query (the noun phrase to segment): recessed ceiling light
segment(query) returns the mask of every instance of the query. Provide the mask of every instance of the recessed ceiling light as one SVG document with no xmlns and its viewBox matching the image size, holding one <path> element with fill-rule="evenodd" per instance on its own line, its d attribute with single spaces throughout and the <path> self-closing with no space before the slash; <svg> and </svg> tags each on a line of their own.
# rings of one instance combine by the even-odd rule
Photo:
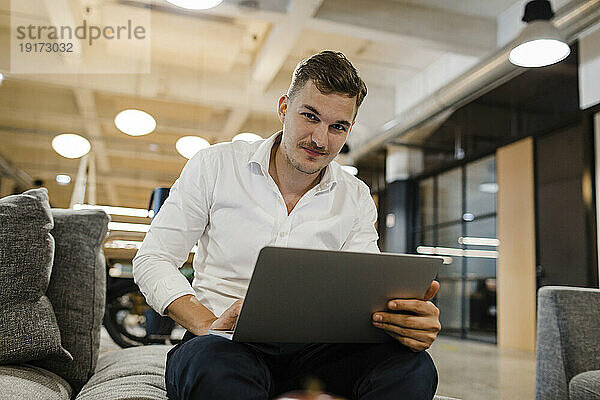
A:
<svg viewBox="0 0 600 400">
<path fill-rule="evenodd" d="M 59 154 L 64 157 L 73 159 L 81 157 L 87 154 L 91 150 L 91 145 L 89 141 L 83 137 L 75 134 L 62 134 L 55 137 L 52 141 L 52 148 Z"/>
<path fill-rule="evenodd" d="M 67 185 L 71 182 L 71 178 L 69 175 L 63 174 L 58 174 L 56 177 L 56 182 L 60 185 Z"/>
<path fill-rule="evenodd" d="M 232 142 L 240 140 L 244 141 L 251 142 L 264 139 L 262 137 L 256 134 L 252 133 L 240 133 L 233 137 Z"/>
<path fill-rule="evenodd" d="M 179 153 L 179 154 L 188 159 L 192 158 L 199 150 L 209 147 L 210 143 L 206 140 L 200 137 L 194 136 L 185 136 L 177 140 L 176 145 L 176 149 Z"/>
<path fill-rule="evenodd" d="M 198 10 L 207 9 L 215 7 L 220 4 L 224 0 L 166 0 L 170 3 L 179 7 L 189 9 Z"/>
<path fill-rule="evenodd" d="M 358 174 L 358 170 L 356 167 L 352 166 L 347 166 L 345 165 L 341 168 L 350 174 L 354 176 L 355 176 Z"/>
<path fill-rule="evenodd" d="M 120 112 L 114 119 L 115 126 L 124 133 L 133 136 L 140 136 L 148 134 L 155 130 L 156 126 L 156 121 L 151 115 L 143 111 L 135 109 L 128 109 Z"/>
</svg>

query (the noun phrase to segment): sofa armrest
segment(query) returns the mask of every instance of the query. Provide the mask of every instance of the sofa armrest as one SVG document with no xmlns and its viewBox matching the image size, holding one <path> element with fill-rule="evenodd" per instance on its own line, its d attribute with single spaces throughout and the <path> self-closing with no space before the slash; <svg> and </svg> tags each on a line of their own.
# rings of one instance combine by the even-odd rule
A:
<svg viewBox="0 0 600 400">
<path fill-rule="evenodd" d="M 595 289 L 568 287 L 549 286 L 540 288 L 538 295 L 537 333 L 536 400 L 551 399 L 569 399 L 569 382 L 577 374 L 590 370 L 600 369 L 600 296 L 600 289 Z"/>
</svg>

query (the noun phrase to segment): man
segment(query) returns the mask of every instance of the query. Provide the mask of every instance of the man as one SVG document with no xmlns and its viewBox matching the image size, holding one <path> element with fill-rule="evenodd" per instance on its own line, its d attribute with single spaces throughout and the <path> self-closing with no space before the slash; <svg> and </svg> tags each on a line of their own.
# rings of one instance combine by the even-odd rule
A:
<svg viewBox="0 0 600 400">
<path fill-rule="evenodd" d="M 207 329 L 233 329 L 258 253 L 266 245 L 377 252 L 376 209 L 367 186 L 332 162 L 346 141 L 367 88 L 352 65 L 341 53 L 325 51 L 306 59 L 297 66 L 288 93 L 279 98 L 277 112 L 284 129 L 265 140 L 252 143 L 238 142 L 219 144 L 199 152 L 187 163 L 154 221 L 134 261 L 134 277 L 150 305 L 161 314 L 166 314 L 187 329 L 183 342 L 169 352 L 166 371 L 167 392 L 171 400 L 198 399 L 267 399 L 301 387 L 310 378 L 319 380 L 328 392 L 354 399 L 432 399 L 437 385 L 437 373 L 430 357 L 424 350 L 434 341 L 440 329 L 437 307 L 425 300 L 393 300 L 388 305 L 390 312 L 379 312 L 372 316 L 374 325 L 390 334 L 390 341 L 382 344 L 240 344 L 206 333 Z M 192 287 L 178 271 L 196 242 L 199 246 L 194 261 L 195 274 Z M 434 281 L 426 297 L 427 301 L 437 293 L 439 284 Z M 348 298 L 340 299 L 340 305 L 353 300 L 349 292 Z"/>
</svg>

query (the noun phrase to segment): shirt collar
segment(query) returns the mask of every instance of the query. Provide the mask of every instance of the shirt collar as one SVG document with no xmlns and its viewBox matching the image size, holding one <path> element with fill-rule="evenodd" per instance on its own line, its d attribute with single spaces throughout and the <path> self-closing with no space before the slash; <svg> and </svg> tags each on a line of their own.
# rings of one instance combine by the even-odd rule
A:
<svg viewBox="0 0 600 400">
<path fill-rule="evenodd" d="M 270 157 L 272 148 L 276 141 L 281 140 L 282 131 L 278 131 L 261 143 L 248 162 L 249 165 L 257 165 L 262 173 L 265 177 L 269 170 Z M 337 183 L 340 166 L 333 160 L 330 164 L 325 167 L 325 171 L 319 183 L 316 187 L 316 193 L 332 190 Z"/>
</svg>

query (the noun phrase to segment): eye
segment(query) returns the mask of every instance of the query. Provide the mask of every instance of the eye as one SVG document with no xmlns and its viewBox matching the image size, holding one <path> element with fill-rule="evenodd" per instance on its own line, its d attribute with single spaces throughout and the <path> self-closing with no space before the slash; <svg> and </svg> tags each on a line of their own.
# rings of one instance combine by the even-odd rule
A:
<svg viewBox="0 0 600 400">
<path fill-rule="evenodd" d="M 346 129 L 344 125 L 338 124 L 334 124 L 330 126 L 332 127 L 332 128 L 336 130 L 343 131 L 347 130 Z"/>
<path fill-rule="evenodd" d="M 302 115 L 306 117 L 308 119 L 312 121 L 319 121 L 319 119 L 314 114 L 306 112 L 302 113 Z"/>
</svg>

